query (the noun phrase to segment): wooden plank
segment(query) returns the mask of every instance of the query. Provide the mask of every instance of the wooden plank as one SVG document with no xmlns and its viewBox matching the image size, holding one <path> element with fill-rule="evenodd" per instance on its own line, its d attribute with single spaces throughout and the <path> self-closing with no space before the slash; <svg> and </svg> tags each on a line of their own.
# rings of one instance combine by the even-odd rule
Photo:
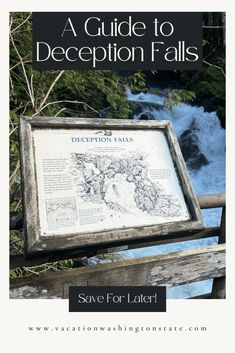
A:
<svg viewBox="0 0 235 353">
<path fill-rule="evenodd" d="M 39 279 L 30 278 L 16 279 L 11 282 L 10 298 L 68 298 L 68 287 L 72 285 L 89 286 L 93 285 L 108 286 L 123 286 L 127 285 L 138 286 L 136 285 L 147 286 L 165 285 L 171 287 L 206 279 L 224 276 L 225 272 L 225 244 L 187 251 L 177 252 L 165 255 L 148 257 L 137 259 L 124 261 L 108 264 L 104 264 L 59 272 L 41 275 Z"/>
<path fill-rule="evenodd" d="M 107 127 L 110 129 L 123 129 L 121 128 L 130 129 L 134 128 L 139 129 L 155 129 L 156 125 L 160 128 L 164 129 L 170 122 L 167 120 L 153 120 L 143 121 L 128 119 L 107 119 L 95 118 L 91 116 L 86 118 L 57 117 L 31 116 L 33 117 L 26 116 L 22 117 L 29 122 L 35 128 L 56 128 L 65 128 L 69 127 L 76 128 L 107 129 Z"/>
<path fill-rule="evenodd" d="M 198 220 L 198 224 L 199 223 L 204 226 L 201 229 L 205 228 L 204 225 L 204 221 L 201 212 L 199 204 L 196 196 L 194 193 L 189 175 L 188 170 L 185 163 L 178 140 L 174 132 L 172 123 L 170 121 L 168 128 L 164 131 L 168 137 L 167 141 L 169 146 L 174 163 L 177 175 L 184 193 L 184 197 L 187 205 L 190 211 L 192 218 Z"/>
<path fill-rule="evenodd" d="M 31 247 L 39 238 L 39 221 L 37 211 L 37 188 L 36 177 L 34 171 L 34 166 L 30 165 L 30 161 L 34 161 L 34 156 L 32 136 L 32 131 L 31 126 L 27 120 L 21 118 L 19 127 L 20 145 L 21 184 L 22 186 L 23 204 L 24 216 L 23 214 L 24 224 L 24 232 L 29 235 L 28 242 L 28 246 Z"/>
<path fill-rule="evenodd" d="M 91 257 L 97 255 L 97 250 L 90 250 L 83 251 L 75 249 L 73 252 L 73 250 L 69 250 L 68 252 L 65 251 L 48 255 L 46 256 L 34 256 L 30 258 L 26 258 L 24 254 L 11 255 L 10 258 L 10 269 L 14 269 L 18 267 L 26 267 L 37 266 L 48 263 L 60 261 L 68 259 L 75 259 L 85 257 Z"/>
<path fill-rule="evenodd" d="M 157 238 L 156 240 L 149 239 L 149 241 L 145 241 L 130 243 L 127 245 L 122 243 L 117 246 L 110 247 L 110 245 L 105 246 L 107 247 L 102 246 L 101 248 L 97 247 L 92 248 L 83 250 L 76 249 L 59 252 L 55 252 L 50 254 L 41 254 L 28 258 L 26 258 L 24 254 L 10 256 L 10 268 L 13 269 L 19 267 L 27 267 L 40 265 L 44 263 L 48 263 L 68 259 L 72 259 L 84 257 L 89 257 L 103 254 L 110 253 L 117 251 L 122 251 L 136 249 L 140 248 L 166 244 L 172 244 L 177 242 L 197 240 L 198 239 L 206 239 L 206 238 L 218 236 L 219 232 L 219 227 L 210 227 L 201 232 L 192 235 L 173 238 L 172 237 L 168 238 L 166 237 L 161 239 Z"/>
<path fill-rule="evenodd" d="M 212 290 L 211 299 L 225 299 L 226 297 L 226 285 L 225 276 L 223 277 L 214 279 L 213 282 Z M 219 236 L 219 244 L 224 244 L 226 240 L 226 209 L 224 206 L 221 219 L 220 233 Z"/>
<path fill-rule="evenodd" d="M 143 242 L 139 244 L 131 244 L 128 246 L 128 250 L 135 249 L 142 247 L 148 247 L 152 246 L 168 244 L 172 244 L 180 242 L 190 241 L 204 239 L 218 236 L 219 232 L 219 227 L 209 227 L 204 230 L 195 234 L 186 236 L 182 236 L 178 235 L 176 238 L 175 236 L 168 238 L 153 240 L 150 239 L 148 242 Z"/>
<path fill-rule="evenodd" d="M 197 198 L 201 209 L 215 208 L 224 207 L 225 205 L 225 193 L 221 193 L 219 194 L 215 194 L 201 195 L 197 195 Z"/>
</svg>

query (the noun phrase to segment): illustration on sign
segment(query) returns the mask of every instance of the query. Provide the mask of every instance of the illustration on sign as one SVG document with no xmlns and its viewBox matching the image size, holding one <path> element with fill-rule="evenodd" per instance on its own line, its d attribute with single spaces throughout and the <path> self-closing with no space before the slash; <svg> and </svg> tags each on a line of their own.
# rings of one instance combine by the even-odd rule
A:
<svg viewBox="0 0 235 353">
<path fill-rule="evenodd" d="M 48 225 L 50 229 L 56 228 L 60 226 L 68 225 L 69 222 L 74 225 L 74 221 L 78 220 L 77 219 L 76 199 L 73 197 L 69 198 L 46 199 L 46 209 Z"/>
<path fill-rule="evenodd" d="M 98 155 L 73 153 L 72 157 L 74 168 L 72 174 L 74 177 L 74 182 L 77 187 L 77 193 L 84 202 L 88 201 L 97 204 L 103 203 L 108 209 L 125 214 L 134 214 L 138 217 L 139 211 L 146 212 L 150 215 L 156 215 L 164 217 L 179 216 L 182 209 L 179 200 L 173 199 L 172 195 L 167 194 L 159 182 L 152 182 L 148 176 L 147 164 L 142 153 L 135 152 L 128 155 L 122 155 L 117 158 L 107 155 Z"/>
<path fill-rule="evenodd" d="M 191 218 L 187 208 L 164 133 L 160 131 L 120 130 L 94 130 L 36 129 L 33 133 L 37 173 L 37 183 L 39 191 L 39 215 L 41 236 L 48 236 L 80 233 L 138 226 L 142 226 L 189 220 Z"/>
</svg>

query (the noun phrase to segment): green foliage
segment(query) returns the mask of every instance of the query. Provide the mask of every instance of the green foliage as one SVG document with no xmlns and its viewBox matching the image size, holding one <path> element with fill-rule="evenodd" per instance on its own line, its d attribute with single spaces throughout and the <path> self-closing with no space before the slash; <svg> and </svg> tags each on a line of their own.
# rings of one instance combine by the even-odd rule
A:
<svg viewBox="0 0 235 353">
<path fill-rule="evenodd" d="M 24 269 L 19 267 L 20 268 L 16 268 L 12 270 L 10 270 L 10 278 L 12 279 L 20 277 L 24 277 L 25 274 Z"/>
<path fill-rule="evenodd" d="M 87 70 L 83 71 L 66 71 L 63 75 L 50 97 L 51 101 L 63 100 L 60 104 L 53 107 L 51 106 L 44 110 L 44 114 L 55 114 L 60 109 L 64 109 L 60 115 L 63 116 L 77 116 L 82 113 L 94 114 L 94 112 L 103 114 L 107 118 L 115 117 L 116 118 L 128 118 L 130 111 L 129 105 L 126 94 L 126 87 L 119 76 L 114 71 Z M 71 101 L 80 102 L 79 104 L 70 103 Z"/>
<path fill-rule="evenodd" d="M 24 249 L 24 242 L 20 235 L 21 234 L 17 231 L 11 231 L 10 234 L 10 251 L 11 253 L 15 253 L 20 254 L 18 253 L 23 253 Z"/>
<path fill-rule="evenodd" d="M 219 68 L 208 66 L 210 67 L 205 67 L 200 71 L 196 72 L 193 76 L 194 77 L 190 77 L 189 78 L 187 74 L 182 74 L 181 78 L 185 81 L 188 87 L 191 87 L 205 97 L 209 97 L 214 96 L 212 97 L 224 100 L 225 98 L 225 77 L 221 70 L 217 69 Z"/>
<path fill-rule="evenodd" d="M 125 80 L 125 83 L 126 85 L 133 93 L 146 92 L 148 91 L 146 87 L 146 79 L 145 75 L 142 71 L 138 70 L 132 75 L 127 76 Z"/>
<path fill-rule="evenodd" d="M 69 259 L 71 260 L 66 260 L 55 262 L 42 264 L 42 265 L 27 267 L 18 267 L 14 269 L 10 270 L 10 278 L 17 278 L 21 277 L 38 276 L 43 273 L 50 271 L 54 271 L 52 272 L 58 271 L 65 270 L 73 267 L 73 260 Z"/>
<path fill-rule="evenodd" d="M 203 65 L 202 69 L 198 71 L 184 72 L 179 75 L 179 81 L 183 83 L 186 89 L 193 90 L 196 94 L 196 102 L 204 106 L 206 110 L 213 111 L 211 110 L 216 110 L 223 125 L 225 125 L 225 39 L 225 15 L 222 13 L 216 12 L 218 13 L 208 13 L 204 14 L 204 22 L 205 28 L 203 28 Z"/>
<path fill-rule="evenodd" d="M 176 90 L 176 89 L 169 92 L 167 97 L 164 100 L 164 105 L 170 109 L 171 109 L 175 106 L 187 101 L 191 101 L 195 98 L 195 94 L 193 91 L 185 90 Z"/>
<path fill-rule="evenodd" d="M 224 99 L 225 95 L 225 78 L 222 72 L 216 68 L 214 67 L 208 67 L 208 68 L 204 70 L 204 74 L 200 82 L 199 83 L 202 94 L 206 96 L 214 96 L 215 98 Z"/>
<path fill-rule="evenodd" d="M 188 73 L 183 73 L 180 78 L 185 82 L 185 86 L 190 90 L 193 89 L 196 94 L 197 99 L 196 102 L 197 103 L 203 104 L 206 110 L 213 111 L 211 110 L 216 110 L 222 122 L 226 121 L 225 120 L 225 76 L 223 72 L 220 67 L 204 66 L 202 70 L 196 72 L 191 75 Z"/>
</svg>

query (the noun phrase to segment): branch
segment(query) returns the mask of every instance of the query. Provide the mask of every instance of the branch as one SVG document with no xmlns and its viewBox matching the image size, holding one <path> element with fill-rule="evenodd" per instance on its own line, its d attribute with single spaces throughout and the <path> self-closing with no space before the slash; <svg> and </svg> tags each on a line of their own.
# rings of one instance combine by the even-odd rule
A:
<svg viewBox="0 0 235 353">
<path fill-rule="evenodd" d="M 17 63 L 11 67 L 10 66 L 9 71 L 13 70 L 15 68 L 21 64 L 21 62 L 19 62 Z M 24 64 L 31 63 L 31 60 L 27 60 L 29 61 L 23 61 Z M 26 55 L 24 58 L 24 59 L 28 56 L 30 55 Z"/>
<path fill-rule="evenodd" d="M 203 25 L 203 28 L 214 29 L 223 29 L 226 27 L 224 26 L 209 26 Z"/>
<path fill-rule="evenodd" d="M 25 68 L 23 60 L 16 46 L 12 35 L 10 31 L 10 36 L 12 43 L 13 46 L 15 50 L 17 55 L 19 58 L 22 68 L 23 72 L 26 82 L 28 90 L 28 91 L 31 101 L 33 107 L 34 109 L 35 103 L 34 105 L 34 100 L 31 90 L 30 85 Z"/>
<path fill-rule="evenodd" d="M 81 104 L 86 106 L 90 109 L 98 114 L 99 114 L 99 111 L 96 110 L 87 104 L 87 103 L 79 101 L 62 100 L 57 101 L 51 102 L 50 102 L 44 105 L 40 110 L 40 112 L 46 108 L 47 107 L 51 105 L 62 103 L 68 103 L 77 104 Z M 37 111 L 36 113 L 31 116 L 35 116 L 39 113 Z"/>
<path fill-rule="evenodd" d="M 10 137 L 13 132 L 18 129 L 18 124 L 10 131 L 9 136 Z"/>
<path fill-rule="evenodd" d="M 61 109 L 55 114 L 55 118 L 56 117 L 63 111 L 67 109 L 65 107 Z"/>
<path fill-rule="evenodd" d="M 205 60 L 203 60 L 204 63 L 210 66 L 218 69 L 223 73 L 224 77 L 226 77 L 226 75 L 222 67 L 218 66 L 219 65 L 212 64 L 208 62 Z"/>
<path fill-rule="evenodd" d="M 9 181 L 10 185 L 10 190 L 13 185 L 18 175 L 20 167 L 20 163 L 19 160 L 18 160 L 15 168 L 13 172 L 10 177 Z"/>
<path fill-rule="evenodd" d="M 64 70 L 60 71 L 60 72 L 52 83 L 47 93 L 41 103 L 39 107 L 39 111 L 37 112 L 39 112 L 43 109 L 41 109 L 46 101 L 52 90 L 56 83 L 60 78 L 64 72 Z"/>
<path fill-rule="evenodd" d="M 25 23 L 27 22 L 30 17 L 31 17 L 32 13 L 30 12 L 29 16 L 19 25 L 16 27 L 11 31 L 12 34 L 18 29 Z"/>
<path fill-rule="evenodd" d="M 33 83 L 33 72 L 31 75 L 30 83 L 31 87 L 31 91 L 34 103 L 35 101 L 35 97 Z"/>
</svg>

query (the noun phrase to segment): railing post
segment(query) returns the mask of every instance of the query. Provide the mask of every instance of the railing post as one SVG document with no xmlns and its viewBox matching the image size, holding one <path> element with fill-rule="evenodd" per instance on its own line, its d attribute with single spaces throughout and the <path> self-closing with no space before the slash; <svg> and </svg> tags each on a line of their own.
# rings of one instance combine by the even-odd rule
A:
<svg viewBox="0 0 235 353">
<path fill-rule="evenodd" d="M 225 299 L 226 297 L 225 277 L 224 275 L 224 277 L 216 278 L 213 281 L 212 291 L 211 295 L 211 299 Z M 221 220 L 220 229 L 219 239 L 218 243 L 220 244 L 225 243 L 226 239 L 226 214 L 226 210 L 225 205 L 223 208 Z"/>
</svg>

